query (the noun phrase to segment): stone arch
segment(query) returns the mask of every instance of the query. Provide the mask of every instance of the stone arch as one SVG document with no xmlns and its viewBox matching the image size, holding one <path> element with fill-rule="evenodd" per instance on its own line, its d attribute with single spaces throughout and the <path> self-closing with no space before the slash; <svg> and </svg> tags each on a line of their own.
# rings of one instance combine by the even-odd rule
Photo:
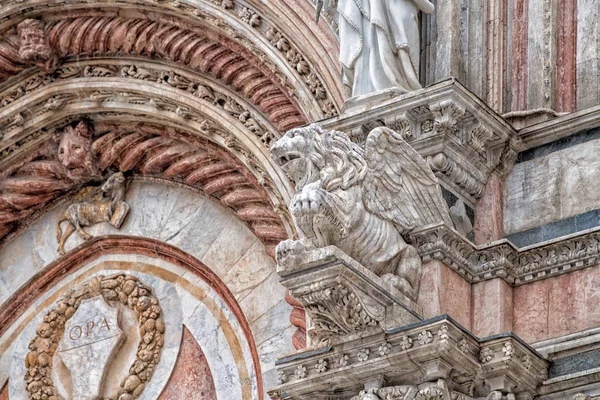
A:
<svg viewBox="0 0 600 400">
<path fill-rule="evenodd" d="M 274 350 L 284 352 L 290 351 L 293 328 L 287 318 L 291 309 L 284 299 L 284 289 L 279 285 L 273 260 L 265 253 L 263 244 L 228 210 L 196 190 L 147 179 L 135 179 L 128 200 L 132 207 L 131 214 L 119 231 L 101 223 L 88 229 L 96 237 L 86 244 L 76 237 L 69 247 L 71 251 L 61 258 L 57 255 L 54 242 L 50 241 L 53 223 L 64 209 L 65 204 L 59 204 L 29 226 L 27 230 L 0 249 L 5 271 L 20 271 L 12 280 L 13 287 L 2 287 L 0 316 L 5 323 L 0 334 L 0 345 L 8 349 L 9 342 L 19 335 L 15 332 L 23 327 L 24 315 L 40 309 L 38 297 L 55 291 L 59 282 L 77 276 L 77 269 L 110 254 L 139 255 L 164 260 L 187 271 L 196 278 L 187 278 L 190 291 L 198 285 L 200 280 L 222 294 L 238 319 L 242 319 L 241 326 L 250 343 L 256 338 L 256 351 L 251 358 L 258 369 L 256 375 L 264 374 L 266 379 L 257 381 L 257 390 L 262 393 L 262 384 L 265 388 L 275 384 L 274 359 L 271 354 Z M 184 277 L 181 271 L 169 276 L 176 280 Z M 123 261 L 138 262 L 135 257 Z M 9 359 L 11 351 L 3 351 Z M 185 207 L 193 203 L 197 208 Z M 120 269 L 134 268 L 121 265 Z M 195 335 L 197 330 L 189 329 Z"/>
<path fill-rule="evenodd" d="M 287 18 L 298 21 L 300 16 L 286 7 L 286 15 L 259 15 L 252 5 L 236 1 L 229 7 L 216 7 L 213 1 L 198 1 L 193 4 L 181 2 L 157 4 L 148 0 L 125 4 L 115 2 L 97 3 L 96 8 L 77 0 L 57 5 L 43 2 L 27 7 L 16 4 L 9 7 L 0 15 L 0 31 L 4 32 L 4 40 L 0 44 L 0 76 L 9 77 L 29 66 L 18 58 L 18 39 L 15 35 L 15 26 L 25 18 L 43 18 L 47 25 L 46 32 L 50 43 L 62 57 L 90 54 L 146 54 L 193 66 L 205 71 L 210 71 L 230 82 L 235 80 L 240 88 L 250 92 L 258 87 L 265 88 L 266 83 L 280 91 L 279 97 L 289 97 L 290 103 L 286 107 L 296 107 L 301 113 L 289 118 L 287 123 L 279 123 L 283 130 L 308 119 L 316 119 L 337 114 L 344 97 L 342 87 L 337 78 L 339 74 L 337 64 L 322 66 L 312 52 L 325 56 L 331 52 L 328 44 L 316 45 L 321 42 L 312 38 L 307 40 L 304 36 Z M 64 18 L 65 11 L 74 18 Z M 307 36 L 314 36 L 309 28 Z"/>
<path fill-rule="evenodd" d="M 101 170 L 111 167 L 144 175 L 160 176 L 202 188 L 205 192 L 218 198 L 225 205 L 237 209 L 241 219 L 250 223 L 258 236 L 265 240 L 271 255 L 276 243 L 292 233 L 288 215 L 281 220 L 277 215 L 289 198 L 289 183 L 272 164 L 267 154 L 269 141 L 265 142 L 261 138 L 272 134 L 265 127 L 260 137 L 230 111 L 236 104 L 216 104 L 167 85 L 118 77 L 104 76 L 68 79 L 47 85 L 45 90 L 17 100 L 11 106 L 12 115 L 20 115 L 19 110 L 26 110 L 33 117 L 26 123 L 7 132 L 13 138 L 37 136 L 28 146 L 29 151 L 4 153 L 6 163 L 5 178 L 0 180 L 2 211 L 0 218 L 6 234 L 14 228 L 13 222 L 21 220 L 60 195 L 78 186 L 59 173 L 49 177 L 47 169 L 39 165 L 40 159 L 60 167 L 52 154 L 40 154 L 40 149 L 46 153 L 52 136 L 53 129 L 85 116 L 95 124 L 96 136 L 92 147 Z M 48 109 L 48 103 L 60 102 L 60 107 Z M 153 154 L 152 162 L 142 161 Z M 79 69 L 86 70 L 91 66 L 81 65 Z M 125 157 L 126 163 L 117 163 Z M 224 94 L 228 100 L 236 100 Z"/>
</svg>

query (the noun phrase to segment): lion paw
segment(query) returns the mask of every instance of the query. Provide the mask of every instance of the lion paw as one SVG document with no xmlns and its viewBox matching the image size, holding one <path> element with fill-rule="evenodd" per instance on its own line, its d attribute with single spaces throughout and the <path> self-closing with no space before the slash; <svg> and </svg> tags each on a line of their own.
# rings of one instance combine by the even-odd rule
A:
<svg viewBox="0 0 600 400">
<path fill-rule="evenodd" d="M 307 186 L 304 190 L 296 195 L 291 206 L 291 211 L 294 216 L 310 215 L 314 215 L 322 211 L 324 203 L 324 191 L 318 187 L 311 188 Z"/>
</svg>

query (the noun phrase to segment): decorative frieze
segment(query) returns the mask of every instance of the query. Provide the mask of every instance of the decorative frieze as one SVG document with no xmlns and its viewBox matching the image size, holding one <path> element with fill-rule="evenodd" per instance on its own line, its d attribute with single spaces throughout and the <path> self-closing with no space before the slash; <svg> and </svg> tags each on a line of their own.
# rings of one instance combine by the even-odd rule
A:
<svg viewBox="0 0 600 400">
<path fill-rule="evenodd" d="M 285 399 L 335 398 L 335 394 L 352 393 L 354 399 L 461 399 L 468 400 L 487 396 L 495 391 L 511 394 L 520 398 L 532 398 L 547 375 L 548 364 L 542 357 L 516 337 L 508 335 L 481 342 L 450 319 L 444 316 L 410 326 L 389 330 L 384 334 L 374 334 L 360 339 L 348 340 L 341 344 L 318 350 L 309 350 L 278 362 L 279 375 L 294 376 L 294 372 L 303 366 L 327 361 L 331 368 L 324 372 L 308 370 L 306 375 L 295 377 L 282 383 L 270 393 L 273 397 L 285 393 Z M 386 386 L 384 382 L 411 382 L 404 386 Z M 341 358 L 345 360 L 343 365 L 335 361 Z M 378 384 L 372 385 L 376 375 Z M 488 388 L 475 390 L 475 386 Z M 450 397 L 439 397 L 445 394 Z"/>
<path fill-rule="evenodd" d="M 352 139 L 359 143 L 363 142 L 365 138 L 364 133 L 376 126 L 385 126 L 396 131 L 424 157 L 443 185 L 462 196 L 471 206 L 482 194 L 488 179 L 492 173 L 505 174 L 512 164 L 520 145 L 515 130 L 503 118 L 488 107 L 460 84 L 451 79 L 420 90 L 382 101 L 374 98 L 373 103 L 348 109 L 341 116 L 321 122 L 325 128 L 348 132 Z"/>
<path fill-rule="evenodd" d="M 468 282 L 475 282 L 500 277 L 510 284 L 519 285 L 583 268 L 594 266 L 600 264 L 600 231 L 596 230 L 572 236 L 559 240 L 520 250 L 505 239 L 483 246 L 477 246 L 460 235 L 455 230 L 444 225 L 435 225 L 413 231 L 410 235 L 419 253 L 425 262 L 433 260 L 441 261 L 464 277 Z"/>
</svg>

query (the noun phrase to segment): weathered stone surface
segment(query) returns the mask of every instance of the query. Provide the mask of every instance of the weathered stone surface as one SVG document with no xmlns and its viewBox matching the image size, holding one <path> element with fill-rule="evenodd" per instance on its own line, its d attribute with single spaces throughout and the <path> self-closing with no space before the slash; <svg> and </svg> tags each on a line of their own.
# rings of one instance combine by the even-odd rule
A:
<svg viewBox="0 0 600 400">
<path fill-rule="evenodd" d="M 583 213 L 597 208 L 600 201 L 600 195 L 596 189 L 595 183 L 600 180 L 600 166 L 597 155 L 600 150 L 600 140 L 593 140 L 584 144 L 580 144 L 539 157 L 516 164 L 507 179 L 504 206 L 504 228 L 505 234 L 510 234 Z"/>
<path fill-rule="evenodd" d="M 101 393 L 103 382 L 107 368 L 123 339 L 123 333 L 118 324 L 118 310 L 108 305 L 102 296 L 98 296 L 83 301 L 73 316 L 67 321 L 63 337 L 57 350 L 57 354 L 70 372 L 72 385 L 72 400 L 95 400 Z"/>
<path fill-rule="evenodd" d="M 446 314 L 450 316 L 464 326 L 470 329 L 472 324 L 471 305 L 471 301 L 472 291 L 471 284 L 467 283 L 464 278 L 459 275 L 443 263 L 436 261 L 429 261 L 424 264 L 421 290 L 417 302 L 423 309 L 423 316 L 426 318 L 432 318 L 439 315 Z"/>
<path fill-rule="evenodd" d="M 600 267 L 595 267 L 559 276 L 555 278 L 521 286 L 514 289 L 514 332 L 529 342 L 535 342 L 595 327 L 600 323 Z"/>
</svg>

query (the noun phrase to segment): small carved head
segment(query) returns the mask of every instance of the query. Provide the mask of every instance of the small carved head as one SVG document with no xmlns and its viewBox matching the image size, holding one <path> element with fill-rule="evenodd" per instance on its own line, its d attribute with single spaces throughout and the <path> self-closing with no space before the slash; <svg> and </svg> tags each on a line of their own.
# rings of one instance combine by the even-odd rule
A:
<svg viewBox="0 0 600 400">
<path fill-rule="evenodd" d="M 119 187 L 125 182 L 125 178 L 122 172 L 118 172 L 113 174 L 112 174 L 102 186 L 102 191 L 109 193 L 113 191 L 114 189 Z"/>
<path fill-rule="evenodd" d="M 51 73 L 56 67 L 57 61 L 57 57 L 53 50 L 48 43 L 46 37 L 44 30 L 44 24 L 41 20 L 27 19 L 19 24 L 17 28 L 20 40 L 19 57 L 23 62 L 35 64 L 46 71 Z"/>
<path fill-rule="evenodd" d="M 92 127 L 85 121 L 81 121 L 75 126 L 70 125 L 66 127 L 60 136 L 58 148 L 58 159 L 73 175 L 85 175 L 83 174 L 95 175 L 95 170 L 93 156 L 91 149 L 92 137 Z"/>
</svg>

